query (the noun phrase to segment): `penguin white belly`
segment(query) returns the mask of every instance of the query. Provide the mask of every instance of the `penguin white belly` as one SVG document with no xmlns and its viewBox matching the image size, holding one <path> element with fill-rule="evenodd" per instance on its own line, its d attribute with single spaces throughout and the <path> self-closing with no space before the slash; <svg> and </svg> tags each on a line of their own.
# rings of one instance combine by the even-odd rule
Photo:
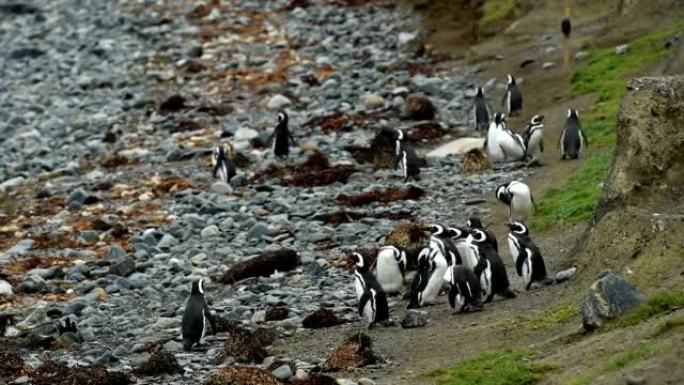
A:
<svg viewBox="0 0 684 385">
<path fill-rule="evenodd" d="M 510 161 L 518 160 L 524 157 L 525 150 L 524 146 L 521 146 L 522 139 L 516 134 L 512 134 L 519 138 L 520 142 L 516 141 L 516 139 L 507 132 L 502 131 L 497 137 L 499 143 L 505 154 L 505 158 Z"/>
<path fill-rule="evenodd" d="M 461 256 L 463 261 L 463 265 L 467 268 L 474 271 L 476 265 L 478 261 L 476 256 L 473 252 L 471 248 L 466 245 L 465 241 L 458 242 L 456 245 L 458 251 Z"/>
<path fill-rule="evenodd" d="M 504 152 L 502 150 L 498 138 L 496 125 L 493 121 L 490 125 L 487 135 L 487 146 L 486 153 L 487 151 L 487 156 L 491 162 L 499 162 L 504 160 L 505 158 Z"/>
<path fill-rule="evenodd" d="M 523 278 L 526 285 L 527 285 L 531 282 L 532 274 L 532 265 L 531 252 L 528 250 L 527 256 L 523 265 Z"/>
<path fill-rule="evenodd" d="M 376 277 L 385 293 L 390 294 L 399 292 L 403 285 L 403 278 L 399 267 L 392 257 L 392 261 L 387 261 L 383 258 L 379 258 L 377 262 Z"/>
<path fill-rule="evenodd" d="M 515 194 L 511 201 L 511 219 L 517 221 L 526 222 L 530 218 L 533 213 L 534 207 L 529 194 L 523 196 Z"/>
<path fill-rule="evenodd" d="M 448 267 L 445 258 L 440 254 L 438 254 L 434 259 L 435 267 L 428 280 L 428 282 L 425 288 L 421 294 L 421 301 L 420 305 L 434 304 L 439 293 L 446 284 L 445 277 Z"/>
<path fill-rule="evenodd" d="M 365 290 L 362 279 L 359 274 L 355 272 L 355 289 L 357 300 L 358 301 L 359 301 Z"/>
<path fill-rule="evenodd" d="M 202 332 L 200 339 L 200 343 L 203 343 L 204 341 L 204 337 L 206 336 L 207 328 L 207 320 L 206 316 L 203 316 L 202 321 L 203 321 Z"/>
<path fill-rule="evenodd" d="M 543 132 L 541 129 L 537 129 L 532 132 L 530 137 L 528 145 L 527 152 L 532 158 L 536 158 L 539 154 L 541 150 L 540 144 L 543 137 Z"/>
<path fill-rule="evenodd" d="M 482 288 L 482 294 L 485 299 L 490 296 L 492 292 L 491 275 L 492 277 L 491 267 L 489 261 L 486 261 L 486 268 L 482 272 L 480 276 L 480 280 Z"/>
<path fill-rule="evenodd" d="M 509 248 L 513 261 L 514 267 L 516 264 L 516 262 L 519 256 L 519 253 L 517 245 L 515 240 L 513 236 L 509 234 L 508 237 L 508 242 Z"/>
<path fill-rule="evenodd" d="M 363 316 L 364 320 L 370 324 L 374 322 L 376 313 L 375 300 L 375 299 L 373 295 L 371 295 L 369 299 L 366 303 L 363 308 Z"/>
<path fill-rule="evenodd" d="M 228 180 L 228 173 L 227 168 L 225 164 L 222 164 L 220 168 L 219 167 L 219 172 L 220 180 L 225 182 L 226 181 Z"/>
<path fill-rule="evenodd" d="M 463 307 L 465 304 L 465 297 L 460 293 L 459 292 L 456 296 L 455 301 L 455 310 L 460 311 Z"/>
</svg>

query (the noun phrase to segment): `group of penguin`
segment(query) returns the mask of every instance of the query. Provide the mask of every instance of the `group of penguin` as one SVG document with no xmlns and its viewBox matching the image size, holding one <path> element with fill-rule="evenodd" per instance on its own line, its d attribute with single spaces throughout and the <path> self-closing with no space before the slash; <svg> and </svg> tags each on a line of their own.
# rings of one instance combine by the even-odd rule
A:
<svg viewBox="0 0 684 385">
<path fill-rule="evenodd" d="M 544 151 L 543 140 L 544 116 L 539 114 L 533 116 L 523 131 L 521 135 L 508 128 L 506 123 L 505 114 L 498 112 L 493 114 L 485 96 L 483 87 L 478 86 L 473 107 L 473 113 L 476 130 L 482 131 L 487 130 L 484 146 L 484 150 L 490 161 L 494 162 L 530 160 L 529 165 L 540 164 L 539 156 Z M 580 124 L 578 112 L 573 109 L 569 109 L 565 123 L 559 139 L 559 145 L 562 159 L 577 159 L 581 151 L 589 144 Z M 502 103 L 507 115 L 512 117 L 520 116 L 523 105 L 523 97 L 514 77 L 509 73 L 506 91 Z"/>
<path fill-rule="evenodd" d="M 496 295 L 511 299 L 516 296 L 511 290 L 507 272 L 499 251 L 499 246 L 495 234 L 483 226 L 479 218 L 473 216 L 462 226 L 448 227 L 438 224 L 429 225 L 429 244 L 419 251 L 417 259 L 417 269 L 412 279 L 409 291 L 409 309 L 436 304 L 440 294 L 446 291 L 449 303 L 456 312 L 478 311 Z M 353 253 L 352 258 L 355 265 L 354 283 L 358 305 L 358 313 L 370 327 L 377 325 L 392 325 L 387 296 L 400 294 L 407 279 L 407 268 L 408 251 L 396 245 L 387 245 L 379 249 L 374 268 L 365 256 L 359 253 Z M 527 291 L 535 282 L 551 284 L 541 252 L 530 237 L 529 230 L 524 223 L 533 213 L 534 203 L 527 185 L 516 180 L 496 187 L 496 198 L 509 207 L 509 233 L 507 238 L 516 273 L 522 279 Z"/>
</svg>

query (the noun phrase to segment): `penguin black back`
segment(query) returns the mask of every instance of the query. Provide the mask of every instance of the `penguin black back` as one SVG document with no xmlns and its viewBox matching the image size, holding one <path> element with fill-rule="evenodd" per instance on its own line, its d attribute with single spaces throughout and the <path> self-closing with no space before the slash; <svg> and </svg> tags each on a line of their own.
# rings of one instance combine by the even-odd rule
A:
<svg viewBox="0 0 684 385">
<path fill-rule="evenodd" d="M 488 128 L 490 121 L 490 108 L 485 97 L 483 88 L 478 86 L 474 104 L 475 129 L 479 131 L 484 131 Z"/>
<path fill-rule="evenodd" d="M 578 159 L 580 152 L 589 144 L 582 130 L 577 110 L 571 109 L 568 112 L 567 118 L 559 140 L 561 148 L 561 155 L 563 160 L 567 158 Z"/>
<path fill-rule="evenodd" d="M 432 268 L 432 266 L 429 255 L 429 249 L 425 248 L 420 253 L 418 257 L 418 264 L 416 273 L 411 284 L 410 293 L 410 300 L 408 305 L 408 309 L 419 308 L 420 306 L 419 295 L 427 286 Z"/>
<path fill-rule="evenodd" d="M 278 122 L 273 133 L 272 137 L 275 136 L 274 152 L 275 156 L 279 158 L 286 158 L 289 154 L 289 147 L 290 143 L 295 146 L 294 140 L 289 130 L 288 125 L 288 121 L 289 119 L 287 114 L 284 110 L 278 113 Z"/>
<path fill-rule="evenodd" d="M 505 266 L 500 256 L 489 242 L 487 242 L 487 237 L 485 232 L 474 228 L 471 232 L 475 244 L 478 248 L 479 254 L 481 259 L 486 259 L 490 266 L 491 270 L 491 278 L 492 292 L 485 302 L 489 302 L 492 298 L 494 294 L 498 294 L 507 298 L 514 298 L 515 294 L 510 289 L 510 284 Z M 481 271 L 478 267 L 475 271 L 479 276 Z"/>
<path fill-rule="evenodd" d="M 504 96 L 503 104 L 506 111 L 507 115 L 513 117 L 518 116 L 521 114 L 523 106 L 523 98 L 519 88 L 514 77 L 511 74 L 507 75 L 508 79 L 507 90 Z"/>
<path fill-rule="evenodd" d="M 451 307 L 458 311 L 469 311 L 478 310 L 482 307 L 481 302 L 482 290 L 480 280 L 474 272 L 464 266 L 453 266 L 451 269 L 449 283 L 449 291 L 448 296 Z"/>
<path fill-rule="evenodd" d="M 565 17 L 561 22 L 561 30 L 565 38 L 569 38 L 571 33 L 571 22 L 569 17 Z"/>
<path fill-rule="evenodd" d="M 366 317 L 370 327 L 377 323 L 389 324 L 389 308 L 386 294 L 380 284 L 372 273 L 366 259 L 360 253 L 353 253 L 352 257 L 356 265 L 355 275 L 357 281 L 360 281 L 362 292 L 359 298 L 358 309 L 359 316 Z"/>
<path fill-rule="evenodd" d="M 526 290 L 529 290 L 533 282 L 544 282 L 546 283 L 550 281 L 547 276 L 546 266 L 540 251 L 529 235 L 529 230 L 523 223 L 515 221 L 508 225 L 511 230 L 509 237 L 512 241 L 510 245 L 511 249 L 516 248 L 518 252 L 510 251 L 513 255 L 517 254 L 515 261 L 516 272 L 519 276 L 523 276 L 526 280 Z M 524 272 L 526 264 L 529 271 Z"/>
<path fill-rule="evenodd" d="M 181 327 L 183 343 L 183 349 L 189 351 L 193 345 L 201 343 L 202 338 L 206 335 L 209 325 L 214 334 L 216 331 L 215 323 L 204 297 L 204 279 L 191 283 L 191 292 L 186 304 L 182 320 Z"/>
<path fill-rule="evenodd" d="M 236 170 L 234 165 L 230 157 L 225 150 L 224 146 L 220 145 L 213 150 L 212 157 L 212 174 L 213 178 L 219 178 L 223 181 L 227 183 L 236 175 Z"/>
</svg>

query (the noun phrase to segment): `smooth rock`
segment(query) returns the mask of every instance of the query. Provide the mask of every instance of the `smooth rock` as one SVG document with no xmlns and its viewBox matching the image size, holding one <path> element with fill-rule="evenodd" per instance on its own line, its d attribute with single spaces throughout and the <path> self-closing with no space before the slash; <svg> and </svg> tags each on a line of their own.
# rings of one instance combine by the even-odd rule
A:
<svg viewBox="0 0 684 385">
<path fill-rule="evenodd" d="M 589 292 L 585 298 L 581 309 L 584 328 L 589 331 L 599 328 L 606 320 L 613 319 L 636 307 L 644 300 L 644 296 L 630 283 L 621 277 L 609 270 L 605 270 L 599 274 L 599 279 L 592 284 Z"/>
<path fill-rule="evenodd" d="M 278 110 L 283 109 L 283 108 L 291 105 L 292 103 L 290 99 L 280 94 L 276 94 L 270 98 L 267 104 L 267 107 L 271 109 Z"/>
<path fill-rule="evenodd" d="M 232 187 L 228 184 L 224 182 L 214 182 L 211 187 L 211 191 L 217 194 L 224 195 L 228 195 L 232 193 L 233 191 Z"/>
<path fill-rule="evenodd" d="M 244 141 L 253 139 L 258 137 L 259 133 L 255 130 L 247 127 L 240 127 L 235 131 L 234 138 L 237 141 Z"/>
<path fill-rule="evenodd" d="M 383 107 L 384 103 L 384 100 L 382 96 L 375 94 L 366 94 L 361 97 L 361 101 L 363 105 L 366 109 L 374 109 Z"/>
<path fill-rule="evenodd" d="M 630 51 L 630 46 L 627 44 L 623 44 L 615 47 L 615 52 L 618 56 L 619 55 L 625 54 Z"/>
<path fill-rule="evenodd" d="M 204 239 L 216 236 L 220 234 L 219 226 L 215 225 L 211 225 L 206 227 L 201 231 L 201 237 Z"/>
<path fill-rule="evenodd" d="M 125 277 L 131 274 L 135 271 L 135 262 L 129 258 L 127 258 L 122 261 L 110 266 L 109 273 L 120 276 Z"/>
<path fill-rule="evenodd" d="M 406 314 L 404 318 L 401 322 L 401 326 L 404 328 L 417 328 L 426 326 L 427 322 L 425 318 L 425 312 L 412 309 L 409 309 Z"/>
<path fill-rule="evenodd" d="M 292 368 L 288 365 L 282 365 L 272 371 L 272 374 L 277 378 L 282 381 L 288 380 L 290 378 L 294 375 Z"/>
<path fill-rule="evenodd" d="M 0 280 L 0 296 L 5 296 L 14 294 L 13 293 L 13 289 L 11 285 L 7 282 L 3 280 Z"/>
</svg>

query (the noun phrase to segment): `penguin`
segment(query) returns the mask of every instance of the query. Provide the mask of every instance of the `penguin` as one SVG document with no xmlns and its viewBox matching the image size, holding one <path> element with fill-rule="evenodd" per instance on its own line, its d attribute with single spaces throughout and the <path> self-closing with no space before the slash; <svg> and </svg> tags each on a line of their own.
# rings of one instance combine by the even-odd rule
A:
<svg viewBox="0 0 684 385">
<path fill-rule="evenodd" d="M 517 181 L 513 181 L 508 183 L 500 185 L 496 188 L 496 199 L 509 206 L 509 221 L 521 221 L 526 222 L 532 215 L 535 208 L 535 204 L 530 192 L 529 187 L 524 183 Z"/>
<path fill-rule="evenodd" d="M 429 243 L 430 247 L 438 249 L 439 251 L 446 260 L 448 265 L 462 264 L 462 259 L 458 251 L 456 246 L 451 238 L 451 233 L 441 225 L 432 224 L 429 229 L 431 234 Z"/>
<path fill-rule="evenodd" d="M 517 161 L 525 159 L 526 149 L 525 144 L 522 136 L 507 128 L 504 120 L 504 123 L 499 130 L 497 134 L 497 141 L 504 154 L 504 160 L 509 161 Z"/>
<path fill-rule="evenodd" d="M 535 161 L 538 161 L 539 154 L 543 152 L 543 136 L 544 124 L 543 122 L 544 116 L 537 114 L 529 122 L 523 134 L 523 139 L 526 151 L 525 154 L 525 158 L 531 158 L 530 164 Z"/>
<path fill-rule="evenodd" d="M 474 272 L 480 278 L 483 291 L 485 294 L 485 302 L 490 302 L 495 294 L 500 295 L 506 298 L 515 298 L 516 296 L 510 289 L 510 285 L 505 266 L 500 256 L 487 240 L 487 236 L 484 231 L 477 229 L 473 229 L 470 234 L 466 242 L 475 247 L 479 259 L 478 264 Z"/>
<path fill-rule="evenodd" d="M 461 257 L 462 265 L 469 269 L 473 270 L 477 264 L 477 257 L 472 251 L 466 244 L 466 240 L 469 234 L 468 230 L 466 228 L 456 227 L 451 227 L 447 229 L 447 234 L 451 239 L 454 243 L 458 252 L 459 256 Z"/>
<path fill-rule="evenodd" d="M 204 278 L 191 283 L 191 292 L 186 304 L 181 326 L 182 333 L 183 347 L 184 351 L 189 351 L 194 344 L 200 345 L 207 332 L 207 322 L 209 322 L 212 332 L 216 334 L 216 324 L 204 297 Z"/>
<path fill-rule="evenodd" d="M 522 95 L 517 85 L 514 77 L 510 74 L 508 74 L 507 77 L 508 78 L 507 89 L 503 99 L 503 105 L 505 109 L 508 116 L 515 117 L 520 115 L 522 111 L 523 105 L 523 100 Z"/>
<path fill-rule="evenodd" d="M 367 323 L 369 329 L 378 324 L 389 326 L 391 323 L 389 316 L 389 308 L 386 294 L 377 280 L 369 270 L 368 263 L 360 253 L 353 253 L 353 258 L 356 266 L 355 275 L 355 287 L 357 291 L 358 302 L 358 313 Z M 358 297 L 359 289 L 363 290 Z"/>
<path fill-rule="evenodd" d="M 571 31 L 571 22 L 569 17 L 565 17 L 561 22 L 561 30 L 565 38 L 567 39 L 570 37 Z"/>
<path fill-rule="evenodd" d="M 412 283 L 410 302 L 408 306 L 409 309 L 422 307 L 428 305 L 434 304 L 438 295 L 445 284 L 444 277 L 448 267 L 447 262 L 443 255 L 437 249 L 431 248 L 423 248 L 418 257 L 418 270 Z"/>
<path fill-rule="evenodd" d="M 499 253 L 498 243 L 497 239 L 495 235 L 491 230 L 485 229 L 479 217 L 474 216 L 469 218 L 466 222 L 466 230 L 469 231 L 472 229 L 477 229 L 481 230 L 485 232 L 487 236 L 487 241 L 492 244 L 493 248 Z"/>
<path fill-rule="evenodd" d="M 508 235 L 508 241 L 509 247 L 516 271 L 517 275 L 523 278 L 526 290 L 530 290 L 531 286 L 534 282 L 543 282 L 548 285 L 553 281 L 547 277 L 547 273 L 544 261 L 541 253 L 530 237 L 528 228 L 522 222 L 514 221 L 508 225 L 511 231 Z"/>
<path fill-rule="evenodd" d="M 461 265 L 451 266 L 444 279 L 448 282 L 449 288 L 448 297 L 451 307 L 457 312 L 461 312 L 476 311 L 482 308 L 481 298 L 482 294 L 482 290 L 480 280 L 473 270 Z"/>
<path fill-rule="evenodd" d="M 559 139 L 559 143 L 561 150 L 561 160 L 565 160 L 567 158 L 578 159 L 580 153 L 585 147 L 589 145 L 588 141 L 581 127 L 577 110 L 569 109 L 568 112 L 565 124 Z"/>
<path fill-rule="evenodd" d="M 474 102 L 473 111 L 475 126 L 475 131 L 483 131 L 487 129 L 490 123 L 491 109 L 485 97 L 483 87 L 478 87 Z"/>
<path fill-rule="evenodd" d="M 420 161 L 415 152 L 412 148 L 410 149 L 402 149 L 400 154 L 398 158 L 398 162 L 402 170 L 402 174 L 404 179 L 404 182 L 408 182 L 409 179 L 420 180 Z"/>
<path fill-rule="evenodd" d="M 222 145 L 218 145 L 213 151 L 212 156 L 212 175 L 216 180 L 217 176 L 221 181 L 228 183 L 236 174 L 235 166 Z"/>
<path fill-rule="evenodd" d="M 499 162 L 505 160 L 506 157 L 504 152 L 499 143 L 500 136 L 505 128 L 505 119 L 503 114 L 499 113 L 495 113 L 493 121 L 490 123 L 484 145 L 484 151 L 491 162 Z"/>
<path fill-rule="evenodd" d="M 394 246 L 384 246 L 378 251 L 376 265 L 375 275 L 383 290 L 386 294 L 390 295 L 398 293 L 402 289 L 405 279 L 405 272 L 407 261 L 407 256 L 406 251 Z"/>
<path fill-rule="evenodd" d="M 287 158 L 289 154 L 289 146 L 291 143 L 294 147 L 296 143 L 288 128 L 288 116 L 285 111 L 278 112 L 278 122 L 271 136 L 270 141 L 275 137 L 274 148 L 274 152 L 275 156 L 281 159 Z"/>
</svg>

